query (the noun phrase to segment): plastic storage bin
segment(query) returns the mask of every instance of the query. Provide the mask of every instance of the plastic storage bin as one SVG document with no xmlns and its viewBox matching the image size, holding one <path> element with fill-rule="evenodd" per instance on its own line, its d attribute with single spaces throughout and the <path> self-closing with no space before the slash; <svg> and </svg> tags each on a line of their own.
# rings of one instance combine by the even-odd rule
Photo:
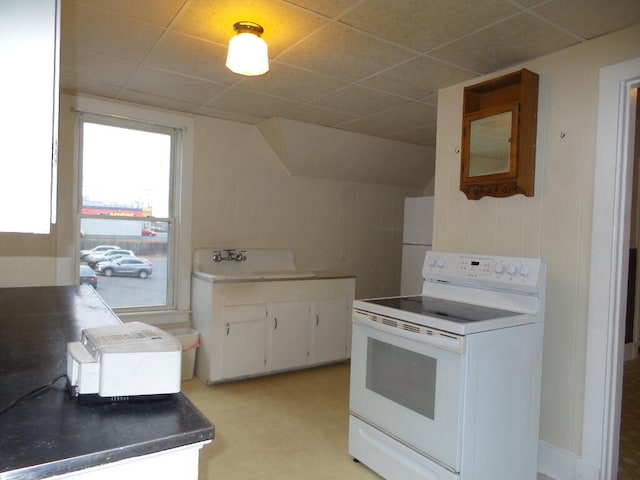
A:
<svg viewBox="0 0 640 480">
<path fill-rule="evenodd" d="M 195 357 L 197 348 L 200 344 L 199 339 L 199 332 L 190 328 L 182 328 L 178 329 L 168 329 L 167 332 L 173 335 L 180 341 L 182 348 L 182 370 L 181 377 L 182 381 L 188 380 L 193 378 L 195 363 Z"/>
</svg>

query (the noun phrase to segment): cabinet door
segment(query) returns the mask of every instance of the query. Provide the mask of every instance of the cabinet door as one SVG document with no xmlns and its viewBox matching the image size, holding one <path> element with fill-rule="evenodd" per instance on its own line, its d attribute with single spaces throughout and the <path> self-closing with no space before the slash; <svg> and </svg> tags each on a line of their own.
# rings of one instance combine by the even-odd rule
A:
<svg viewBox="0 0 640 480">
<path fill-rule="evenodd" d="M 309 318 L 310 305 L 308 301 L 270 304 L 269 333 L 268 369 L 274 371 L 288 369 L 306 365 L 308 360 Z"/>
<path fill-rule="evenodd" d="M 266 350 L 265 341 L 267 313 L 267 305 L 244 305 L 240 306 L 224 306 L 224 312 L 222 352 L 222 379 L 254 375 L 263 373 L 265 369 Z"/>
<path fill-rule="evenodd" d="M 338 299 L 318 300 L 312 303 L 313 307 L 311 319 L 312 323 L 311 338 L 310 363 L 324 363 L 347 358 L 347 329 L 350 325 L 349 311 L 347 302 L 344 298 Z"/>
<path fill-rule="evenodd" d="M 3 93 L 0 127 L 2 138 L 0 146 L 0 203 L 5 207 L 0 218 L 0 231 L 50 234 L 50 223 L 55 223 L 58 128 L 60 0 L 1 0 L 0 5 L 0 64 L 2 68 L 0 79 L 0 88 Z M 10 205 L 20 206 L 13 209 Z"/>
</svg>

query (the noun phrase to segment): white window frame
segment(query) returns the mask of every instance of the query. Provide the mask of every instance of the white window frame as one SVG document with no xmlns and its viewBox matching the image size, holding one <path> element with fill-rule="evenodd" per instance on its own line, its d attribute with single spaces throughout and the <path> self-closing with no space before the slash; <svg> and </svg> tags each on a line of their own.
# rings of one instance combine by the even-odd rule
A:
<svg viewBox="0 0 640 480">
<path fill-rule="evenodd" d="M 77 121 L 76 161 L 78 176 L 75 195 L 77 208 L 74 235 L 75 243 L 76 272 L 79 266 L 79 246 L 82 192 L 81 187 L 80 132 L 81 124 L 80 115 L 86 115 L 85 120 L 92 116 L 96 118 L 105 117 L 149 124 L 180 130 L 180 134 L 176 136 L 175 157 L 172 172 L 173 186 L 172 190 L 173 214 L 175 218 L 174 228 L 171 233 L 173 269 L 168 273 L 171 275 L 174 305 L 117 309 L 113 309 L 123 321 L 134 320 L 157 324 L 184 323 L 189 321 L 190 303 L 191 249 L 192 211 L 192 196 L 194 152 L 194 123 L 192 118 L 184 115 L 154 110 L 117 102 L 105 101 L 87 97 L 77 96 L 74 103 L 74 108 L 78 114 Z"/>
</svg>

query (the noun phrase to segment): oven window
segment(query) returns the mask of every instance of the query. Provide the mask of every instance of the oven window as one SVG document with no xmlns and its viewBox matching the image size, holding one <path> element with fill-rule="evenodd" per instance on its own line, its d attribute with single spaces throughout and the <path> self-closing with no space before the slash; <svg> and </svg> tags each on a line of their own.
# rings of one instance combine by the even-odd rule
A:
<svg viewBox="0 0 640 480">
<path fill-rule="evenodd" d="M 434 419 L 436 376 L 437 360 L 433 358 L 368 337 L 367 355 L 366 388 L 423 416 Z"/>
</svg>

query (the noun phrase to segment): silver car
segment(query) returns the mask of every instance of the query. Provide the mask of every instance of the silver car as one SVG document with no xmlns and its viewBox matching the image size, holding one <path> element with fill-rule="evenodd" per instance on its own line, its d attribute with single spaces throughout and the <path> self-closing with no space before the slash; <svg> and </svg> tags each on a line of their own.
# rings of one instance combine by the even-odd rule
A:
<svg viewBox="0 0 640 480">
<path fill-rule="evenodd" d="M 104 261 L 97 264 L 95 268 L 96 272 L 109 277 L 114 275 L 123 276 L 135 276 L 144 279 L 152 274 L 152 262 L 147 259 L 137 257 L 123 256 L 110 261 Z"/>
</svg>

